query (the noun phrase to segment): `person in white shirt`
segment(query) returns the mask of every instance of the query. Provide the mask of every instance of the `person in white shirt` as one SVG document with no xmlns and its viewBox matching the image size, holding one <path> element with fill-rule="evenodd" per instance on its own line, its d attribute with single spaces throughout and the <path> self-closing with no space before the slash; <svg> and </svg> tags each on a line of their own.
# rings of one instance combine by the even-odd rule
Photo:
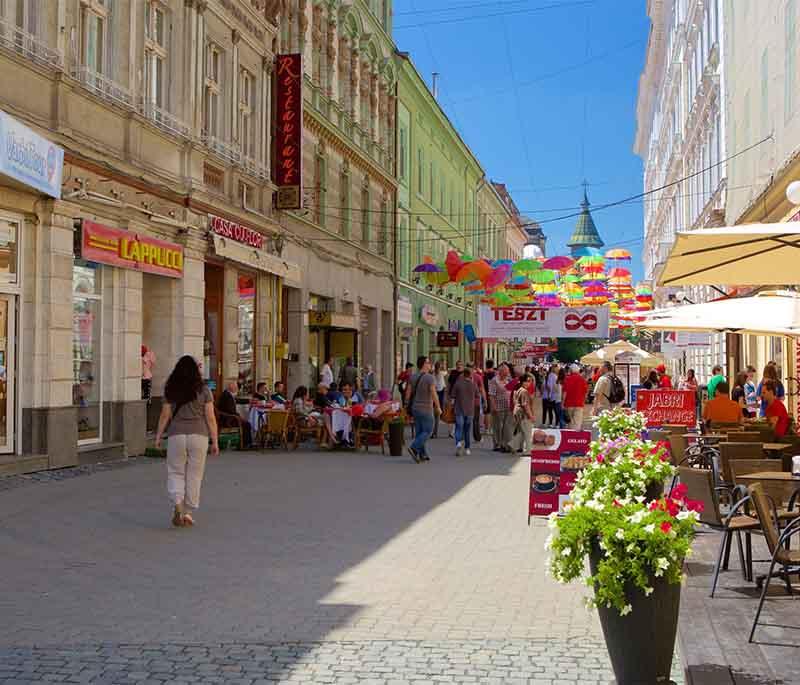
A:
<svg viewBox="0 0 800 685">
<path fill-rule="evenodd" d="M 324 364 L 321 370 L 320 375 L 320 382 L 329 388 L 334 381 L 334 376 L 332 367 L 333 363 L 333 358 L 328 358 Z"/>
</svg>

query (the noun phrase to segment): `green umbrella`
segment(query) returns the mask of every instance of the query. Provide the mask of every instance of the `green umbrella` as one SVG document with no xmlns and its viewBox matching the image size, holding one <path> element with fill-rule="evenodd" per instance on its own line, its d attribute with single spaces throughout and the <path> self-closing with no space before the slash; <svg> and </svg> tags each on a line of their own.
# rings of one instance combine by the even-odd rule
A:
<svg viewBox="0 0 800 685">
<path fill-rule="evenodd" d="M 512 272 L 516 274 L 530 273 L 539 270 L 541 267 L 541 262 L 531 258 L 527 258 L 515 262 L 512 267 Z"/>
<path fill-rule="evenodd" d="M 550 270 L 541 269 L 530 274 L 528 279 L 532 282 L 541 284 L 554 282 L 556 274 L 554 271 Z"/>
</svg>

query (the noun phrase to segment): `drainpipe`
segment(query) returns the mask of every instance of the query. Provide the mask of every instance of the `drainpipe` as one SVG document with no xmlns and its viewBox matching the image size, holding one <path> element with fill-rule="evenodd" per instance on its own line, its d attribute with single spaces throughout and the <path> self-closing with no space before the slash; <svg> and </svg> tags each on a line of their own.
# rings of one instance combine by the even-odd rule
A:
<svg viewBox="0 0 800 685">
<path fill-rule="evenodd" d="M 398 192 L 396 188 L 395 192 L 393 217 L 394 217 L 392 267 L 393 296 L 392 321 L 392 354 L 391 361 L 392 379 L 384 379 L 384 383 L 391 382 L 390 386 L 385 386 L 393 389 L 395 380 L 399 372 L 397 365 L 397 351 L 399 347 L 398 325 L 399 305 L 399 286 L 398 247 L 399 209 Z M 395 87 L 395 108 L 394 119 L 395 123 L 394 158 L 394 164 L 393 175 L 397 178 L 399 143 L 399 124 L 397 106 L 398 100 L 398 86 L 396 82 Z"/>
</svg>

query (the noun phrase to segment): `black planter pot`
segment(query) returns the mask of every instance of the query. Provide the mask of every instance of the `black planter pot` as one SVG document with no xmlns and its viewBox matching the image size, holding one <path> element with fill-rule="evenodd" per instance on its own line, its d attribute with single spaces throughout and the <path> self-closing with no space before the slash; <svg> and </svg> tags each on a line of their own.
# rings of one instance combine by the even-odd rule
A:
<svg viewBox="0 0 800 685">
<path fill-rule="evenodd" d="M 402 456 L 402 450 L 404 442 L 404 431 L 405 427 L 403 423 L 399 422 L 389 423 L 389 452 L 391 456 Z"/>
<path fill-rule="evenodd" d="M 670 683 L 670 674 L 677 631 L 681 585 L 668 583 L 664 578 L 651 578 L 652 592 L 649 597 L 633 585 L 626 588 L 626 597 L 633 610 L 624 617 L 614 608 L 597 607 L 607 647 L 618 685 L 653 685 Z M 604 553 L 596 542 L 590 555 L 590 568 L 594 576 Z"/>
</svg>

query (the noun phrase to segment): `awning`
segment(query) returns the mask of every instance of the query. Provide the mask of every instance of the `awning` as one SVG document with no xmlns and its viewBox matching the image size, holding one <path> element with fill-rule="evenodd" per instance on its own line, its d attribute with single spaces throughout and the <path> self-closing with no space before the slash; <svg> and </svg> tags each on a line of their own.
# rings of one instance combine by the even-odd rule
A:
<svg viewBox="0 0 800 685">
<path fill-rule="evenodd" d="M 662 359 L 646 351 L 627 341 L 621 340 L 594 351 L 588 354 L 583 356 L 580 360 L 582 364 L 592 366 L 598 366 L 606 361 L 613 363 L 618 355 L 624 355 L 626 360 L 622 363 L 639 363 L 641 367 L 650 368 L 654 368 L 663 363 Z"/>
<path fill-rule="evenodd" d="M 769 224 L 752 224 L 679 232 L 658 281 L 661 286 L 702 285 L 779 285 L 800 284 L 800 226 L 793 223 L 773 223 Z"/>
<path fill-rule="evenodd" d="M 644 320 L 638 326 L 652 330 L 681 331 L 705 331 L 728 332 L 759 335 L 800 335 L 800 298 L 797 293 L 789 291 L 769 291 L 758 293 L 752 296 L 722 299 L 704 303 L 656 310 L 644 314 Z"/>
<path fill-rule="evenodd" d="M 216 254 L 222 257 L 236 261 L 254 269 L 268 272 L 283 278 L 286 284 L 293 287 L 300 287 L 302 282 L 300 267 L 295 264 L 261 249 L 254 248 L 215 234 L 212 236 Z"/>
</svg>

